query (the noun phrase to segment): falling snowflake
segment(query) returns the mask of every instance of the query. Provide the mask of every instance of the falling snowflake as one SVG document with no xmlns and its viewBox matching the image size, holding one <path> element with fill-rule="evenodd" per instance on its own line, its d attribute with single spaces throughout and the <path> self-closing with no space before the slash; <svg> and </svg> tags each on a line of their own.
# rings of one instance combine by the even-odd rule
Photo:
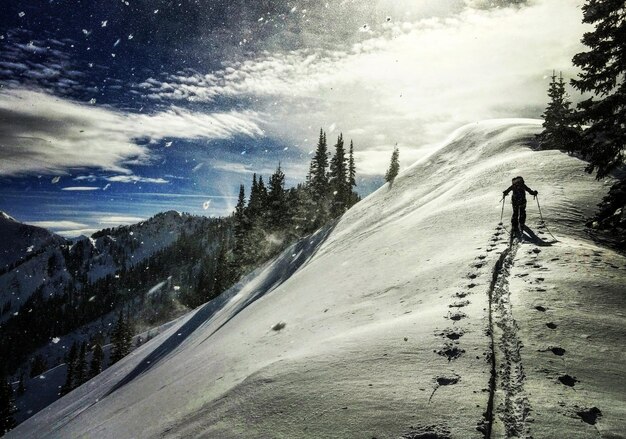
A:
<svg viewBox="0 0 626 439">
<path fill-rule="evenodd" d="M 134 38 L 133 34 L 129 34 L 128 36 L 128 40 L 132 40 Z"/>
<path fill-rule="evenodd" d="M 26 15 L 25 12 L 21 11 L 23 12 L 19 12 L 18 15 L 20 18 L 24 17 Z"/>
<path fill-rule="evenodd" d="M 286 147 L 282 150 L 284 151 L 288 150 L 288 147 Z"/>
<path fill-rule="evenodd" d="M 88 66 L 91 68 L 93 68 L 93 63 L 88 63 Z"/>
<path fill-rule="evenodd" d="M 96 98 L 91 98 L 89 102 L 89 103 L 93 105 L 94 104 L 96 104 Z"/>
<path fill-rule="evenodd" d="M 60 338 L 59 337 L 55 337 L 51 339 L 52 343 L 57 344 L 60 340 Z"/>
<path fill-rule="evenodd" d="M 28 247 L 26 251 L 28 253 L 32 252 L 34 248 L 34 245 L 32 245 Z"/>
<path fill-rule="evenodd" d="M 258 22 L 262 22 L 264 19 L 264 17 L 262 17 L 258 19 Z"/>
<path fill-rule="evenodd" d="M 90 31 L 86 29 L 82 29 L 82 33 L 87 36 L 91 34 L 91 31 Z"/>
<path fill-rule="evenodd" d="M 113 47 L 116 47 L 121 41 L 122 40 L 118 38 L 114 44 Z"/>
<path fill-rule="evenodd" d="M 52 178 L 51 183 L 54 184 L 58 183 L 60 181 L 60 177 L 59 176 L 55 176 L 57 177 Z"/>
<path fill-rule="evenodd" d="M 387 16 L 386 19 L 387 22 L 390 22 L 391 21 L 391 17 L 389 16 Z"/>
<path fill-rule="evenodd" d="M 103 21 L 101 23 L 101 27 L 105 27 L 107 26 L 108 20 Z"/>
<path fill-rule="evenodd" d="M 177 285 L 173 286 L 174 291 L 178 291 L 180 290 L 180 286 L 175 286 Z"/>
<path fill-rule="evenodd" d="M 203 209 L 207 211 L 210 206 L 211 200 L 208 200 L 203 203 Z"/>
<path fill-rule="evenodd" d="M 291 10 L 290 12 L 292 13 L 296 12 L 297 8 L 297 7 L 294 6 Z"/>
<path fill-rule="evenodd" d="M 159 11 L 159 9 L 155 9 L 157 10 L 154 10 L 154 14 L 157 14 Z"/>
<path fill-rule="evenodd" d="M 333 123 L 329 126 L 328 131 L 330 133 L 332 133 L 336 128 L 336 123 Z"/>
<path fill-rule="evenodd" d="M 171 147 L 173 143 L 173 141 L 170 141 L 165 143 L 165 147 Z"/>
<path fill-rule="evenodd" d="M 117 54 L 113 53 L 110 55 L 114 58 L 116 55 Z"/>
<path fill-rule="evenodd" d="M 102 188 L 103 191 L 108 189 L 111 185 L 112 184 L 108 183 Z"/>
</svg>

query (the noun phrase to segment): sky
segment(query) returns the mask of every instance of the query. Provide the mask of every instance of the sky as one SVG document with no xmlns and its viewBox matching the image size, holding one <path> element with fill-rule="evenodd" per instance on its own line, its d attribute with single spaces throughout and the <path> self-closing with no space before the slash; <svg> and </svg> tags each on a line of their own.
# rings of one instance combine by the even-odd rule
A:
<svg viewBox="0 0 626 439">
<path fill-rule="evenodd" d="M 584 49 L 579 40 L 587 28 L 581 22 L 580 0 L 344 0 L 326 1 L 290 0 L 46 0 L 5 3 L 0 19 L 0 209 L 21 221 L 46 227 L 67 237 L 89 234 L 102 228 L 134 223 L 167 209 L 209 216 L 228 215 L 234 207 L 240 183 L 248 188 L 254 172 L 267 178 L 280 163 L 290 186 L 304 180 L 320 128 L 324 129 L 332 146 L 339 133 L 354 142 L 359 194 L 366 195 L 381 185 L 394 146 L 398 145 L 402 167 L 406 167 L 435 148 L 456 128 L 479 120 L 508 117 L 540 117 L 547 102 L 546 91 L 552 70 L 562 71 L 567 79 L 577 75 L 570 58 Z M 570 89 L 572 101 L 580 99 Z"/>
</svg>

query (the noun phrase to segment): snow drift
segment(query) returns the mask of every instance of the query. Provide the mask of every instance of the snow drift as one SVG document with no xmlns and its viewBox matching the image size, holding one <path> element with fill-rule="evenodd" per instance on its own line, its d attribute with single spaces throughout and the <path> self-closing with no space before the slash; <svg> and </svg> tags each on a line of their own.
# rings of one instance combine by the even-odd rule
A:
<svg viewBox="0 0 626 439">
<path fill-rule="evenodd" d="M 194 311 L 111 368 L 18 426 L 8 437 L 25 438 L 216 437 L 336 438 L 448 437 L 536 437 L 620 437 L 626 429 L 623 340 L 626 333 L 623 287 L 626 274 L 626 258 L 588 241 L 580 220 L 591 213 L 607 188 L 583 172 L 583 162 L 556 151 L 535 152 L 527 147 L 541 127 L 536 120 L 495 120 L 469 125 L 458 130 L 434 153 L 402 172 L 391 188 L 386 185 L 351 209 L 338 223 L 290 249 L 216 300 Z M 501 193 L 515 175 L 523 175 L 528 185 L 540 193 L 544 218 L 559 242 L 554 242 L 540 223 L 535 203 L 528 200 L 529 242 L 509 248 L 507 232 L 499 226 Z"/>
</svg>

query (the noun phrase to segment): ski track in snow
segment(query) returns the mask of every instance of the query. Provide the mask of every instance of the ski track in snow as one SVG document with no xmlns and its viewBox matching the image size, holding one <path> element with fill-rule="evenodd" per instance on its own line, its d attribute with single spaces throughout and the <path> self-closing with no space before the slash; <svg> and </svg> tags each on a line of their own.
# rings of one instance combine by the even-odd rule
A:
<svg viewBox="0 0 626 439">
<path fill-rule="evenodd" d="M 524 388 L 525 375 L 521 354 L 522 344 L 517 336 L 518 326 L 513 315 L 513 310 L 510 299 L 511 293 L 508 280 L 517 252 L 521 245 L 516 239 L 501 255 L 494 268 L 493 280 L 489 293 L 490 332 L 492 339 L 492 374 L 496 374 L 491 380 L 489 399 L 492 413 L 488 413 L 488 421 L 490 425 L 487 431 L 486 437 L 491 437 L 498 418 L 505 430 L 505 437 L 529 437 L 526 419 L 530 412 L 530 403 Z M 503 226 L 498 226 L 499 231 Z"/>
</svg>

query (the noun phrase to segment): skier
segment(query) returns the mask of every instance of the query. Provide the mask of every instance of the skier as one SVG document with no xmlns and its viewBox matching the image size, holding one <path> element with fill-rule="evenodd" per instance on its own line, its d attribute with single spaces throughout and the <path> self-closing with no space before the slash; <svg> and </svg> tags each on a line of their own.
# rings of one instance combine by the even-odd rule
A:
<svg viewBox="0 0 626 439">
<path fill-rule="evenodd" d="M 524 180 L 520 175 L 512 179 L 512 185 L 502 193 L 505 198 L 512 190 L 512 202 L 513 212 L 511 220 L 513 232 L 511 233 L 519 236 L 523 230 L 526 218 L 526 202 L 525 191 L 534 196 L 538 196 L 538 192 L 533 190 L 526 186 Z"/>
</svg>

